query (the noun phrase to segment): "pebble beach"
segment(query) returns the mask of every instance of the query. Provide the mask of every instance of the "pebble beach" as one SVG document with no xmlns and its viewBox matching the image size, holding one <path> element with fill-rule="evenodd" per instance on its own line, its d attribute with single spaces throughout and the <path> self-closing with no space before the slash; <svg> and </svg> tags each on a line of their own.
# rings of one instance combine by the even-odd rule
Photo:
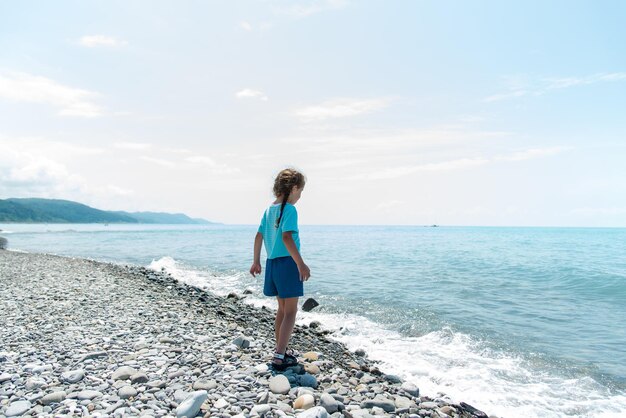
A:
<svg viewBox="0 0 626 418">
<path fill-rule="evenodd" d="M 274 347 L 273 334 L 274 311 L 245 304 L 245 293 L 220 297 L 177 281 L 166 273 L 135 266 L 104 263 L 91 260 L 21 252 L 0 251 L 0 322 L 0 417 L 34 416 L 237 417 L 278 417 L 295 416 L 305 418 L 416 417 L 488 417 L 484 413 L 464 403 L 452 403 L 444 394 L 422 394 L 416 386 L 393 375 L 387 375 L 361 350 L 351 352 L 317 322 L 296 326 L 290 345 L 298 352 L 300 365 L 277 374 L 268 367 Z"/>
</svg>

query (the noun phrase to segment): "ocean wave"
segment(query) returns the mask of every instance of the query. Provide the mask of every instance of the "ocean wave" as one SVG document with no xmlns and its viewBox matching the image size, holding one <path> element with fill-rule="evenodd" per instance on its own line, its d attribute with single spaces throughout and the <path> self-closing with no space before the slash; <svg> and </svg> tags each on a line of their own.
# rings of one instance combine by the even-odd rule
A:
<svg viewBox="0 0 626 418">
<path fill-rule="evenodd" d="M 334 313 L 324 312 L 324 300 L 321 296 L 322 305 L 317 312 L 299 312 L 298 324 L 307 324 L 314 320 L 320 321 L 324 327 L 333 331 L 333 337 L 353 350 L 361 348 L 367 352 L 368 358 L 381 362 L 381 369 L 416 384 L 425 395 L 443 394 L 456 402 L 465 401 L 491 414 L 513 418 L 550 417 L 587 417 L 610 418 L 621 416 L 626 409 L 626 393 L 619 391 L 615 392 L 588 376 L 574 378 L 558 376 L 545 367 L 533 367 L 533 363 L 527 358 L 489 348 L 479 339 L 446 327 L 420 336 L 408 337 L 361 316 L 348 313 Z M 240 293 L 248 287 L 254 292 L 246 298 L 246 302 L 256 306 L 276 307 L 275 299 L 262 296 L 261 280 L 252 278 L 245 272 L 217 273 L 190 268 L 179 263 L 170 256 L 151 261 L 148 267 L 155 270 L 164 270 L 180 281 L 221 296 L 234 292 Z"/>
</svg>

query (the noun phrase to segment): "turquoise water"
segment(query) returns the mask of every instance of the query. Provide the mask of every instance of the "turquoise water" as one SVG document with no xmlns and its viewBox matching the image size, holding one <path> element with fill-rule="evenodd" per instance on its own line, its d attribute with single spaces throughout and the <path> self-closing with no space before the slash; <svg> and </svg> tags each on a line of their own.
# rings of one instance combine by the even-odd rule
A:
<svg viewBox="0 0 626 418">
<path fill-rule="evenodd" d="M 302 322 L 318 319 L 337 331 L 335 336 L 353 348 L 364 347 L 370 357 L 382 361 L 387 370 L 417 383 L 425 394 L 446 393 L 455 400 L 471 403 L 489 413 L 510 417 L 623 416 L 626 409 L 626 253 L 626 229 L 562 228 L 513 228 L 345 226 L 301 226 L 302 253 L 313 274 L 305 289 L 306 295 L 315 297 L 322 305 L 312 313 L 299 315 Z M 255 226 L 1 225 L 12 249 L 77 256 L 165 268 L 180 279 L 221 294 L 250 288 L 256 291 L 249 302 L 260 305 L 273 303 L 261 295 L 262 279 L 253 279 L 247 272 L 250 262 Z"/>
</svg>

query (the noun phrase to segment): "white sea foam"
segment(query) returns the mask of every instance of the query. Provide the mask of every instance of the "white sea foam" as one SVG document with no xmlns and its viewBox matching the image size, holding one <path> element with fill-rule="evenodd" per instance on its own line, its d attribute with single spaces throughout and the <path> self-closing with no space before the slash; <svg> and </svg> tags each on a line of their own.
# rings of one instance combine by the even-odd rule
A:
<svg viewBox="0 0 626 418">
<path fill-rule="evenodd" d="M 298 322 L 302 324 L 317 320 L 326 328 L 334 331 L 334 337 L 352 349 L 363 348 L 370 359 L 381 361 L 381 368 L 385 373 L 397 375 L 416 384 L 424 395 L 435 396 L 440 393 L 457 402 L 464 401 L 490 414 L 512 418 L 586 417 L 609 418 L 623 417 L 626 410 L 626 393 L 611 393 L 590 377 L 578 379 L 566 379 L 552 375 L 545 371 L 530 368 L 522 358 L 487 349 L 469 335 L 455 332 L 447 328 L 418 337 L 406 337 L 358 315 L 311 312 L 300 312 Z M 258 280 L 251 279 L 247 274 L 218 275 L 182 267 L 172 257 L 164 257 L 151 263 L 148 267 L 155 270 L 164 269 L 178 280 L 222 296 L 234 291 L 238 292 L 251 287 L 256 291 L 245 300 L 252 305 L 274 307 L 276 303 L 273 298 L 262 297 Z"/>
</svg>

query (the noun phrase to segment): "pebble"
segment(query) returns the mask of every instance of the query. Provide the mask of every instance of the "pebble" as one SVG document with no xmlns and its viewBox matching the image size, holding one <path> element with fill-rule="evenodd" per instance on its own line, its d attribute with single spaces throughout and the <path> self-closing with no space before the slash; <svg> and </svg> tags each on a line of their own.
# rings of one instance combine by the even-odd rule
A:
<svg viewBox="0 0 626 418">
<path fill-rule="evenodd" d="M 112 374 L 111 378 L 114 380 L 126 380 L 137 373 L 137 370 L 132 367 L 128 366 L 123 366 L 119 368 Z"/>
<path fill-rule="evenodd" d="M 408 382 L 404 382 L 401 387 L 402 390 L 415 397 L 419 397 L 419 390 L 417 386 L 412 383 Z"/>
<path fill-rule="evenodd" d="M 61 377 L 65 382 L 70 383 L 76 383 L 82 380 L 85 376 L 85 371 L 82 369 L 76 369 L 78 370 L 74 370 L 62 373 Z"/>
<path fill-rule="evenodd" d="M 208 393 L 203 390 L 192 392 L 176 409 L 176 414 L 178 418 L 185 416 L 189 418 L 196 416 L 200 410 L 201 406 L 208 397 Z"/>
<path fill-rule="evenodd" d="M 291 387 L 288 378 L 283 375 L 276 375 L 271 378 L 269 382 L 269 387 L 272 392 L 276 394 L 284 394 L 288 393 Z"/>
<path fill-rule="evenodd" d="M 83 390 L 78 393 L 77 398 L 80 400 L 90 400 L 99 397 L 103 396 L 102 392 L 101 392 L 94 390 Z"/>
<path fill-rule="evenodd" d="M 298 409 L 308 409 L 314 406 L 315 404 L 315 399 L 312 394 L 306 393 L 302 395 L 301 395 L 295 400 L 293 404 L 293 408 Z"/>
<path fill-rule="evenodd" d="M 64 391 L 57 391 L 46 395 L 41 398 L 41 403 L 44 405 L 48 405 L 52 403 L 59 403 L 63 401 L 66 397 L 66 392 Z"/>
<path fill-rule="evenodd" d="M 327 410 L 320 406 L 317 406 L 300 413 L 296 415 L 298 418 L 328 418 L 328 415 Z"/>
<path fill-rule="evenodd" d="M 20 416 L 26 413 L 31 407 L 31 402 L 24 400 L 16 401 L 11 403 L 4 413 L 8 417 L 16 416 Z"/>
<path fill-rule="evenodd" d="M 118 392 L 118 396 L 122 399 L 127 399 L 136 396 L 138 392 L 135 388 L 129 385 L 121 387 Z"/>
<path fill-rule="evenodd" d="M 323 393 L 320 398 L 320 406 L 324 408 L 327 412 L 331 414 L 339 411 L 340 409 L 340 402 L 339 402 L 333 397 L 329 394 L 325 393 Z"/>
</svg>

